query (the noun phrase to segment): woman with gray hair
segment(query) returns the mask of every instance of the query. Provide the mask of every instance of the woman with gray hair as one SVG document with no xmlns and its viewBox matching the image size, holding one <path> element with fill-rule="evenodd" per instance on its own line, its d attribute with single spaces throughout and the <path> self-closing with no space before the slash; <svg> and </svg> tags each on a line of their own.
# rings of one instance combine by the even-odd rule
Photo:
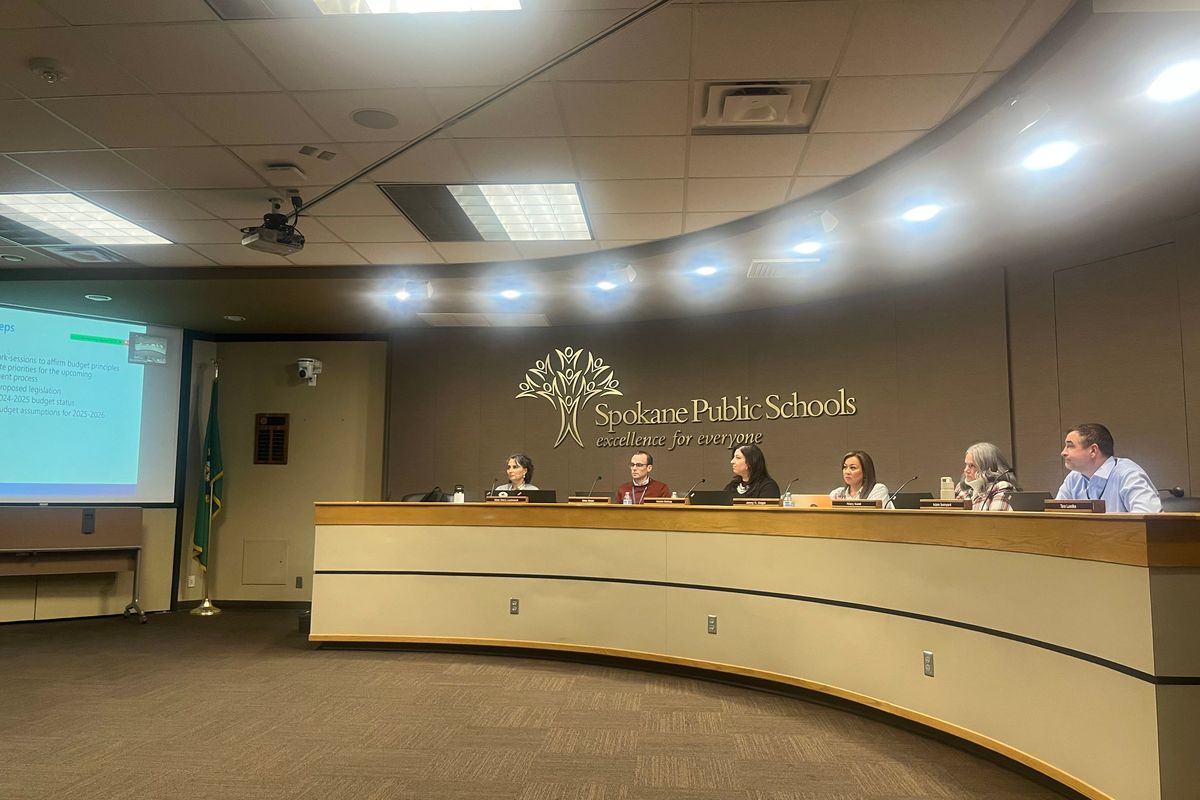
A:
<svg viewBox="0 0 1200 800">
<path fill-rule="evenodd" d="M 956 499 L 971 499 L 973 511 L 1012 511 L 1008 498 L 1015 490 L 1016 476 L 1010 464 L 996 445 L 988 442 L 978 442 L 967 448 L 964 457 L 964 469 L 962 479 L 956 488 Z"/>
</svg>

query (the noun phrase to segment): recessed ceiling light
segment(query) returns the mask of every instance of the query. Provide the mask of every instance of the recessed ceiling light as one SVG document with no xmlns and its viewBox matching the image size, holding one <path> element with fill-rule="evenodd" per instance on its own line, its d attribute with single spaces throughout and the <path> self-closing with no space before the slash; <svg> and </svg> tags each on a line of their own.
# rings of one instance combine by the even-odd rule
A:
<svg viewBox="0 0 1200 800">
<path fill-rule="evenodd" d="M 609 280 L 600 280 L 596 285 L 596 287 L 604 291 L 610 291 L 616 288 L 617 284 Z"/>
<path fill-rule="evenodd" d="M 794 252 L 804 255 L 811 255 L 819 252 L 822 248 L 822 243 L 815 240 L 807 240 L 799 243 L 792 248 Z"/>
<path fill-rule="evenodd" d="M 171 244 L 171 242 L 76 195 L 68 193 L 45 193 L 41 194 L 0 194 L 0 215 L 14 222 L 68 243 L 86 243 L 102 245 Z"/>
<path fill-rule="evenodd" d="M 559 183 L 555 184 L 514 184 L 450 185 L 446 187 L 485 241 L 588 240 L 593 239 L 575 183 Z"/>
<path fill-rule="evenodd" d="M 494 11 L 522 10 L 520 0 L 314 0 L 316 6 L 326 15 L 355 14 L 377 14 Z"/>
<path fill-rule="evenodd" d="M 1073 142 L 1067 141 L 1056 141 L 1039 146 L 1022 162 L 1023 166 L 1031 170 L 1041 170 L 1053 168 L 1064 164 L 1076 155 L 1079 150 L 1079 146 Z"/>
<path fill-rule="evenodd" d="M 398 300 L 403 301 L 408 301 L 411 297 L 411 293 L 406 289 L 402 289 L 394 292 L 394 297 Z"/>
<path fill-rule="evenodd" d="M 512 300 L 518 299 L 522 296 L 521 292 L 515 289 L 506 289 L 500 292 L 500 296 L 505 299 Z"/>
<path fill-rule="evenodd" d="M 351 114 L 351 118 L 357 125 L 372 129 L 384 130 L 396 127 L 400 121 L 393 113 L 378 109 L 361 109 Z"/>
<path fill-rule="evenodd" d="M 931 220 L 935 217 L 943 210 L 942 206 L 935 204 L 924 204 L 913 207 L 901 215 L 904 220 L 912 222 L 923 222 Z"/>
<path fill-rule="evenodd" d="M 695 271 L 696 274 L 703 276 L 710 276 L 715 275 L 718 271 L 717 267 L 711 265 L 699 266 Z"/>
<path fill-rule="evenodd" d="M 26 259 L 22 256 L 13 254 L 0 254 L 0 260 L 13 263 L 19 263 L 24 261 Z"/>
<path fill-rule="evenodd" d="M 84 294 L 85 299 L 92 301 L 99 302 L 107 302 L 113 299 L 111 296 L 100 294 Z"/>
<path fill-rule="evenodd" d="M 1148 88 L 1146 93 L 1150 99 L 1160 102 L 1173 102 L 1184 99 L 1200 91 L 1200 59 L 1185 61 L 1168 68 L 1158 75 Z"/>
<path fill-rule="evenodd" d="M 224 318 L 225 320 L 233 322 L 242 322 L 246 320 L 246 316 L 239 315 L 233 314 L 235 315 L 225 315 Z"/>
</svg>

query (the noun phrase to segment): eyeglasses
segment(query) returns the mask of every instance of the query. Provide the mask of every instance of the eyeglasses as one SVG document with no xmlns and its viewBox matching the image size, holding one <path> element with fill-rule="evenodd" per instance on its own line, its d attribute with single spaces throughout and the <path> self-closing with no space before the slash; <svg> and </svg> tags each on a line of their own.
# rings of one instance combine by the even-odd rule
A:
<svg viewBox="0 0 1200 800">
<path fill-rule="evenodd" d="M 630 462 L 629 466 L 632 468 L 643 468 L 649 466 L 649 463 L 644 463 Z"/>
</svg>

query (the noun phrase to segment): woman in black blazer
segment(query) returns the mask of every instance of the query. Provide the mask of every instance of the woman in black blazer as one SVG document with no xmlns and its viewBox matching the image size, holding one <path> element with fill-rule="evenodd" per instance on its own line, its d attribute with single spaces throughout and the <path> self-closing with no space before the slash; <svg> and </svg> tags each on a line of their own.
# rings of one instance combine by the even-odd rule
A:
<svg viewBox="0 0 1200 800">
<path fill-rule="evenodd" d="M 763 498 L 778 498 L 781 494 L 778 484 L 768 473 L 764 455 L 759 447 L 753 443 L 734 447 L 730 464 L 735 477 L 724 489 L 733 493 L 734 497 Z"/>
</svg>

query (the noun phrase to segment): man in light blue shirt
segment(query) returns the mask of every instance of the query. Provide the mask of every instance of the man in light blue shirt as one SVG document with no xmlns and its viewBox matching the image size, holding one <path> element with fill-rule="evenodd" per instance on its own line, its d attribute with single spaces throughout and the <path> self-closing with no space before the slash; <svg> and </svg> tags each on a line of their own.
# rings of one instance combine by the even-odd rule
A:
<svg viewBox="0 0 1200 800">
<path fill-rule="evenodd" d="M 1071 429 L 1065 437 L 1062 455 L 1066 467 L 1071 471 L 1059 489 L 1056 498 L 1062 500 L 1103 499 L 1107 512 L 1155 513 L 1163 510 L 1156 489 L 1144 470 L 1132 460 L 1114 457 L 1114 439 L 1106 426 L 1096 423 L 1084 423 Z"/>
</svg>

